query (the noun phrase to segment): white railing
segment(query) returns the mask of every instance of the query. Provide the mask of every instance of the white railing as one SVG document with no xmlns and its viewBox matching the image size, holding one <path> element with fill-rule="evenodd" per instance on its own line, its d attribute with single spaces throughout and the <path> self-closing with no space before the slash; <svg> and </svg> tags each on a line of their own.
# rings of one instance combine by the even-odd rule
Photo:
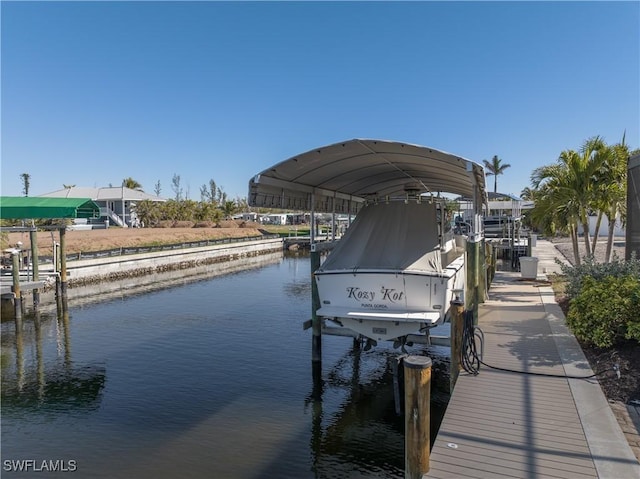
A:
<svg viewBox="0 0 640 479">
<path fill-rule="evenodd" d="M 127 227 L 126 223 L 112 210 L 110 208 L 104 207 L 100 207 L 100 213 L 101 217 L 105 216 L 109 218 L 116 224 L 119 226 L 123 227 Z"/>
</svg>

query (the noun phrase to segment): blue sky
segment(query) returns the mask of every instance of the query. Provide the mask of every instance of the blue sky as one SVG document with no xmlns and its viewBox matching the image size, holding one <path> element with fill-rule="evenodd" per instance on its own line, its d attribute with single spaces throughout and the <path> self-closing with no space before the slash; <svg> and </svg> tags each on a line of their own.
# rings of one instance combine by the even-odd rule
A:
<svg viewBox="0 0 640 479">
<path fill-rule="evenodd" d="M 512 167 L 497 179 L 499 191 L 517 194 L 528 185 L 533 168 L 554 162 L 563 149 L 577 149 L 589 136 L 602 135 L 609 144 L 620 140 L 624 131 L 631 148 L 640 147 L 640 2 L 36 2 L 1 2 L 1 155 L 1 195 L 22 195 L 21 172 L 31 175 L 30 196 L 62 189 L 64 183 L 79 186 L 119 186 L 125 177 L 134 177 L 149 194 L 160 180 L 162 197 L 174 197 L 171 185 L 175 173 L 192 199 L 200 200 L 200 186 L 213 179 L 232 197 L 246 197 L 249 178 L 271 165 L 316 147 L 354 138 L 375 138 L 415 143 L 454 153 L 480 163 L 496 154 Z"/>
</svg>

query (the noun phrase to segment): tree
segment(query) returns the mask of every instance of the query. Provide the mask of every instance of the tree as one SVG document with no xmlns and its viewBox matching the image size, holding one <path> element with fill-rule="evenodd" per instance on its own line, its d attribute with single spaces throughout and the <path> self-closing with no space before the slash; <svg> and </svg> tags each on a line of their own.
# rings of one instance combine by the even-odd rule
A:
<svg viewBox="0 0 640 479">
<path fill-rule="evenodd" d="M 20 176 L 22 180 L 23 184 L 23 192 L 24 196 L 28 197 L 29 196 L 30 178 L 30 174 L 26 173 L 22 173 Z"/>
<path fill-rule="evenodd" d="M 211 178 L 208 185 L 203 184 L 200 188 L 201 201 L 207 201 L 212 203 L 222 208 L 228 199 L 228 195 L 224 191 L 222 187 L 217 186 L 216 182 Z"/>
<path fill-rule="evenodd" d="M 180 182 L 181 180 L 180 175 L 174 174 L 172 180 L 172 188 L 174 192 L 176 201 L 180 201 L 182 199 L 183 191 L 182 186 L 181 188 Z"/>
<path fill-rule="evenodd" d="M 160 196 L 161 192 L 161 185 L 160 180 L 158 180 L 155 185 L 154 188 L 154 192 L 156 196 Z"/>
<path fill-rule="evenodd" d="M 161 203 L 153 202 L 148 200 L 137 201 L 134 210 L 140 221 L 142 225 L 150 227 L 154 226 L 160 221 L 162 212 L 161 207 Z"/>
<path fill-rule="evenodd" d="M 601 200 L 603 204 L 603 210 L 608 222 L 608 231 L 607 244 L 605 256 L 605 262 L 611 262 L 615 225 L 619 215 L 623 223 L 626 223 L 627 177 L 627 164 L 630 157 L 630 152 L 628 147 L 625 142 L 625 136 L 624 134 L 621 142 L 608 148 L 602 175 L 601 187 L 599 192 Z"/>
<path fill-rule="evenodd" d="M 218 189 L 216 183 L 213 179 L 210 179 L 208 185 L 204 184 L 200 187 L 201 201 L 205 202 L 216 203 L 216 197 Z"/>
<path fill-rule="evenodd" d="M 242 212 L 249 212 L 251 211 L 246 197 L 241 197 L 237 196 L 235 201 L 237 207 L 237 211 Z"/>
<path fill-rule="evenodd" d="M 582 226 L 586 255 L 591 256 L 593 251 L 590 242 L 588 215 L 591 211 L 596 209 L 599 204 L 597 200 L 602 190 L 598 185 L 602 180 L 602 170 L 605 164 L 607 147 L 602 138 L 596 136 L 585 141 L 579 151 L 569 150 L 562 151 L 556 163 L 535 169 L 532 175 L 532 185 L 538 190 L 535 196 L 536 203 L 532 215 L 535 221 L 546 229 L 558 226 L 561 230 L 568 230 L 571 234 L 576 264 L 581 264 L 577 241 L 578 225 Z"/>
<path fill-rule="evenodd" d="M 586 255 L 591 257 L 593 253 L 590 242 L 589 223 L 588 215 L 591 210 L 598 206 L 598 194 L 600 190 L 597 186 L 601 176 L 601 168 L 606 158 L 606 152 L 607 146 L 601 137 L 597 136 L 585 141 L 578 153 L 572 150 L 561 152 L 560 159 L 567 167 L 574 196 L 574 200 L 578 206 L 580 222 L 582 226 Z"/>
<path fill-rule="evenodd" d="M 528 201 L 532 201 L 535 193 L 535 190 L 529 187 L 524 187 L 520 194 L 520 199 Z"/>
<path fill-rule="evenodd" d="M 142 185 L 137 181 L 131 177 L 127 177 L 129 178 L 125 178 L 122 182 L 122 186 L 131 189 L 139 191 L 143 191 Z"/>
<path fill-rule="evenodd" d="M 567 233 L 571 236 L 575 264 L 580 265 L 580 257 L 578 245 L 578 233 L 577 229 L 578 219 L 578 210 L 572 199 L 571 189 L 565 185 L 569 182 L 565 170 L 559 163 L 536 168 L 531 175 L 534 207 L 530 212 L 531 223 L 544 234 L 553 235 L 560 233 Z"/>
<path fill-rule="evenodd" d="M 69 185 L 65 184 L 63 184 L 63 188 L 66 189 L 70 189 L 75 187 L 77 185 L 73 184 Z"/>
<path fill-rule="evenodd" d="M 486 175 L 489 176 L 494 175 L 494 193 L 497 193 L 497 176 L 503 174 L 505 170 L 512 166 L 507 163 L 503 164 L 501 159 L 496 155 L 494 155 L 491 162 L 487 160 L 483 160 L 485 167 L 487 171 Z"/>
<path fill-rule="evenodd" d="M 231 200 L 229 201 L 225 201 L 221 204 L 221 208 L 225 219 L 229 219 L 235 212 L 237 208 L 235 201 Z"/>
</svg>

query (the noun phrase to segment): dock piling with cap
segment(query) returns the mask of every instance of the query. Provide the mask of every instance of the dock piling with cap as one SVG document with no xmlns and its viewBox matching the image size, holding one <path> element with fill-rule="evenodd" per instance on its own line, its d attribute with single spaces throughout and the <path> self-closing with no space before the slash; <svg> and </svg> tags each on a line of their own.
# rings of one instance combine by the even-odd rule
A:
<svg viewBox="0 0 640 479">
<path fill-rule="evenodd" d="M 430 357 L 411 355 L 404 358 L 405 412 L 405 479 L 421 479 L 423 475 L 429 471 L 430 443 L 430 408 L 431 370 L 432 362 Z"/>
</svg>

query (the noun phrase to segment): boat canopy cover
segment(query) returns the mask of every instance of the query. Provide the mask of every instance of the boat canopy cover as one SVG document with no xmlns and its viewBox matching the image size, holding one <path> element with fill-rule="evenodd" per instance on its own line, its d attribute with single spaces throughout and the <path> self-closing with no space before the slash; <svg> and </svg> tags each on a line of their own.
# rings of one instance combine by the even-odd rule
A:
<svg viewBox="0 0 640 479">
<path fill-rule="evenodd" d="M 100 215 L 100 208 L 94 201 L 89 198 L 58 198 L 36 197 L 14 197 L 4 196 L 0 198 L 0 219 L 47 219 L 70 218 L 98 218 Z"/>
<path fill-rule="evenodd" d="M 249 182 L 248 202 L 250 206 L 346 214 L 355 214 L 368 202 L 386 197 L 405 196 L 409 190 L 416 190 L 422 194 L 448 193 L 473 198 L 479 213 L 486 202 L 485 175 L 482 166 L 464 158 L 428 147 L 392 141 L 364 139 L 354 139 L 310 150 L 274 165 L 254 176 Z"/>
<path fill-rule="evenodd" d="M 442 272 L 441 254 L 439 249 L 438 224 L 435 203 L 424 202 L 418 203 L 414 200 L 407 204 L 403 201 L 393 201 L 367 205 L 362 209 L 344 235 L 322 265 L 318 271 L 323 272 L 362 270 L 399 270 L 421 272 Z"/>
</svg>

